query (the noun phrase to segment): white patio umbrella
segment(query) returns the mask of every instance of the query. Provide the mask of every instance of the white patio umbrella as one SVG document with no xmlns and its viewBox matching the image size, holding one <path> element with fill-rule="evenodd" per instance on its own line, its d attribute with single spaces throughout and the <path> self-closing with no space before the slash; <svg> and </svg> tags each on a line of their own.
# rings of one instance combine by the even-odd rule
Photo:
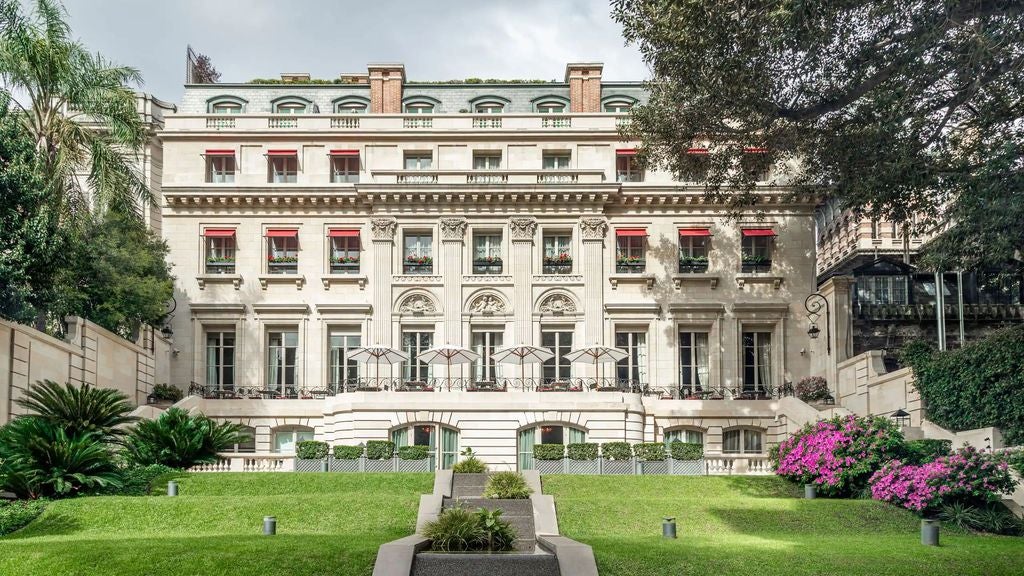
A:
<svg viewBox="0 0 1024 576">
<path fill-rule="evenodd" d="M 628 356 L 627 352 L 618 348 L 596 345 L 580 348 L 566 353 L 563 357 L 572 363 L 586 363 L 593 362 L 598 384 L 600 380 L 600 364 L 606 362 L 616 362 Z"/>
<path fill-rule="evenodd" d="M 375 379 L 379 385 L 379 367 L 381 363 L 386 363 L 392 365 L 409 359 L 407 354 L 391 347 L 379 346 L 360 347 L 352 350 L 348 357 L 352 360 L 369 364 L 371 363 L 376 366 L 376 374 Z"/>
<path fill-rule="evenodd" d="M 472 362 L 479 358 L 479 354 L 467 348 L 455 346 L 447 345 L 428 349 L 419 353 L 416 359 L 431 364 L 447 364 L 447 370 L 448 388 L 450 391 L 450 369 L 452 364 L 464 364 Z"/>
<path fill-rule="evenodd" d="M 520 376 L 523 378 L 525 386 L 525 370 L 524 366 L 526 363 L 535 364 L 540 364 L 554 356 L 554 353 L 547 348 L 528 345 L 512 345 L 495 350 L 490 357 L 496 362 L 509 364 L 518 363 L 520 366 Z"/>
</svg>

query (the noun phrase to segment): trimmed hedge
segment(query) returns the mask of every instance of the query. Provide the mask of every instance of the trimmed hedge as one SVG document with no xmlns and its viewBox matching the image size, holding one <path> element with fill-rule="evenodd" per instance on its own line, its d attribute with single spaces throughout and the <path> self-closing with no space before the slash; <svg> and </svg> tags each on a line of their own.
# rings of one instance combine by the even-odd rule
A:
<svg viewBox="0 0 1024 576">
<path fill-rule="evenodd" d="M 366 458 L 372 460 L 383 460 L 392 458 L 395 451 L 395 446 L 394 442 L 381 440 L 371 440 L 366 443 Z"/>
<path fill-rule="evenodd" d="M 327 442 L 311 440 L 298 442 L 296 446 L 296 457 L 299 459 L 321 460 L 327 457 L 329 450 Z"/>
<path fill-rule="evenodd" d="M 608 460 L 628 460 L 632 455 L 632 450 L 630 445 L 626 442 L 609 442 L 601 445 L 602 456 Z"/>
<path fill-rule="evenodd" d="M 1000 428 L 1007 443 L 1011 445 L 1024 443 L 1024 324 L 994 331 L 986 338 L 956 350 L 937 352 L 928 343 L 917 341 L 907 344 L 903 349 L 902 360 L 913 368 L 916 388 L 920 393 L 929 420 L 953 432 L 991 426 Z"/>
<path fill-rule="evenodd" d="M 904 442 L 904 463 L 910 464 L 921 465 L 931 462 L 942 456 L 948 456 L 952 451 L 952 441 L 948 440 L 934 439 L 921 439 Z"/>
<path fill-rule="evenodd" d="M 633 450 L 638 460 L 643 461 L 662 461 L 666 460 L 666 449 L 664 443 L 642 443 L 634 444 Z"/>
<path fill-rule="evenodd" d="M 689 461 L 702 459 L 704 454 L 703 445 L 698 443 L 687 443 L 676 441 L 670 443 L 669 448 L 671 453 L 671 457 L 676 460 L 685 460 Z"/>
<path fill-rule="evenodd" d="M 598 456 L 599 446 L 595 443 L 576 443 L 567 445 L 567 455 L 569 459 L 582 461 L 595 460 Z"/>
<path fill-rule="evenodd" d="M 533 454 L 535 459 L 540 460 L 561 460 L 565 455 L 565 446 L 562 444 L 542 444 L 534 446 Z"/>
<path fill-rule="evenodd" d="M 398 448 L 398 455 L 401 460 L 425 460 L 428 456 L 429 448 L 426 446 L 413 445 L 415 446 L 403 446 Z"/>
<path fill-rule="evenodd" d="M 335 459 L 344 460 L 354 460 L 359 458 L 363 453 L 363 447 L 358 446 L 334 445 L 333 450 L 333 455 Z"/>
</svg>

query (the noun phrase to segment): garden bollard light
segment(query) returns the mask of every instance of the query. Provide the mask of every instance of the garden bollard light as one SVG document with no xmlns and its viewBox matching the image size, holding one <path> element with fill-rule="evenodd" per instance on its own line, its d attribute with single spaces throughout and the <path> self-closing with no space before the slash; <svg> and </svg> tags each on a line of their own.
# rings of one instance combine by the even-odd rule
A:
<svg viewBox="0 0 1024 576">
<path fill-rule="evenodd" d="M 938 520 L 930 519 L 922 519 L 921 524 L 921 541 L 922 545 L 931 546 L 939 546 L 939 532 L 940 524 Z"/>
<path fill-rule="evenodd" d="M 178 495 L 178 483 L 173 480 L 168 481 L 167 490 L 167 496 L 173 497 Z"/>
<path fill-rule="evenodd" d="M 812 484 L 804 484 L 805 495 L 805 499 L 816 499 L 816 486 Z"/>
<path fill-rule="evenodd" d="M 676 523 L 674 517 L 665 517 L 662 525 L 664 538 L 675 539 L 676 537 Z"/>
<path fill-rule="evenodd" d="M 276 527 L 277 521 L 275 516 L 265 516 L 263 522 L 263 535 L 276 535 Z"/>
</svg>

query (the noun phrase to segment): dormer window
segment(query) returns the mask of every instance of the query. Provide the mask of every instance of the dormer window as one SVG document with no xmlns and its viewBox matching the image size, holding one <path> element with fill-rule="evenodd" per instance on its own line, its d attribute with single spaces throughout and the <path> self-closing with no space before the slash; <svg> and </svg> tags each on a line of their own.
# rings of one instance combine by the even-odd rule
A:
<svg viewBox="0 0 1024 576">
<path fill-rule="evenodd" d="M 340 98 L 334 101 L 334 112 L 338 114 L 364 114 L 367 112 L 369 103 L 368 99 L 357 96 L 349 96 Z"/>
<path fill-rule="evenodd" d="M 284 103 L 276 106 L 275 112 L 285 114 L 302 114 L 306 112 L 306 107 L 304 104 L 294 103 Z"/>
<path fill-rule="evenodd" d="M 632 107 L 633 103 L 625 101 L 610 101 L 604 104 L 604 111 L 607 113 L 628 113 Z"/>
<path fill-rule="evenodd" d="M 215 114 L 239 114 L 243 113 L 247 102 L 243 99 L 232 96 L 222 96 L 209 99 L 207 102 L 207 107 L 208 113 Z"/>
<path fill-rule="evenodd" d="M 272 101 L 272 112 L 278 114 L 303 114 L 312 112 L 312 103 L 304 98 L 296 97 L 283 97 Z"/>
<path fill-rule="evenodd" d="M 475 105 L 475 112 L 481 114 L 499 114 L 503 112 L 504 105 L 497 102 L 486 102 Z"/>
<path fill-rule="evenodd" d="M 560 102 L 544 102 L 537 104 L 536 108 L 538 113 L 544 114 L 563 113 L 565 112 L 565 104 Z"/>
<path fill-rule="evenodd" d="M 405 105 L 405 113 L 410 114 L 430 114 L 434 112 L 434 105 L 430 103 L 411 103 Z"/>
</svg>

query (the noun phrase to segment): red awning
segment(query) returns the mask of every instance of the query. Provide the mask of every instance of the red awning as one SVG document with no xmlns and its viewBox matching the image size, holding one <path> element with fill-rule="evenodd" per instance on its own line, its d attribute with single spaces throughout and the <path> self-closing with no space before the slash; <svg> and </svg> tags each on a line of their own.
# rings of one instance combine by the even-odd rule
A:
<svg viewBox="0 0 1024 576">
<path fill-rule="evenodd" d="M 334 149 L 329 151 L 329 155 L 334 156 L 359 156 L 359 150 L 345 149 Z"/>
<path fill-rule="evenodd" d="M 298 229 L 273 229 L 267 231 L 266 236 L 269 237 L 297 237 L 298 233 Z"/>
<path fill-rule="evenodd" d="M 328 237 L 359 237 L 361 232 L 357 229 L 330 229 L 328 233 Z"/>
<path fill-rule="evenodd" d="M 268 156 L 297 156 L 297 150 L 284 150 L 276 149 L 274 150 L 268 150 L 267 153 Z"/>
<path fill-rule="evenodd" d="M 206 237 L 234 237 L 236 232 L 235 229 L 226 229 L 208 228 L 204 230 L 203 235 Z"/>
<path fill-rule="evenodd" d="M 744 147 L 743 151 L 746 153 L 763 153 L 767 152 L 767 148 L 761 147 Z"/>
<path fill-rule="evenodd" d="M 205 155 L 212 156 L 210 155 L 223 156 L 231 156 L 235 155 L 235 151 L 232 149 L 208 149 L 205 151 Z"/>
<path fill-rule="evenodd" d="M 621 228 L 616 230 L 616 236 L 623 237 L 646 237 L 647 233 L 645 228 Z"/>
<path fill-rule="evenodd" d="M 688 229 L 679 229 L 679 236 L 686 237 L 692 237 L 696 236 L 700 237 L 711 236 L 710 230 L 706 228 L 692 228 Z"/>
<path fill-rule="evenodd" d="M 687 149 L 687 154 L 709 154 L 709 150 L 706 148 L 691 148 Z"/>
<path fill-rule="evenodd" d="M 637 150 L 634 148 L 629 149 L 617 149 L 615 154 L 622 156 L 632 156 L 637 154 Z"/>
<path fill-rule="evenodd" d="M 742 235 L 746 237 L 757 237 L 772 236 L 776 236 L 776 233 L 772 229 L 768 228 L 749 228 L 742 230 Z"/>
</svg>

